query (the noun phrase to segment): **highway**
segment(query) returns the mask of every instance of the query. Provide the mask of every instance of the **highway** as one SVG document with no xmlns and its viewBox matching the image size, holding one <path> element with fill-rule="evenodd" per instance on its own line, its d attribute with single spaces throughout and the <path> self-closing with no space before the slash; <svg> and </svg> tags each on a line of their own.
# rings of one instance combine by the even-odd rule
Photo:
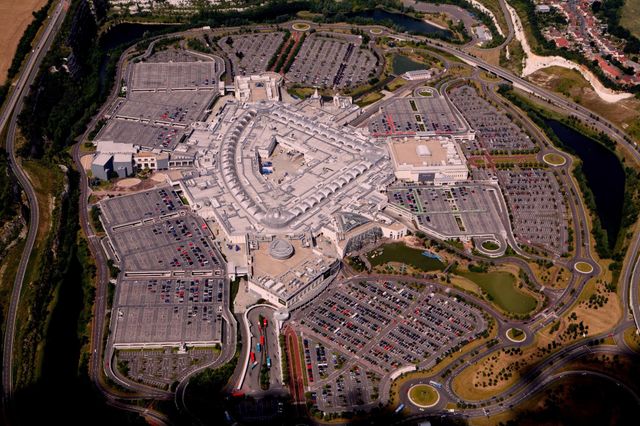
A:
<svg viewBox="0 0 640 426">
<path fill-rule="evenodd" d="M 3 346 L 2 381 L 2 398 L 5 420 L 9 420 L 13 391 L 13 363 L 14 343 L 16 331 L 16 319 L 22 287 L 26 271 L 37 234 L 39 219 L 39 211 L 35 191 L 29 179 L 16 157 L 15 150 L 15 141 L 17 126 L 17 118 L 23 106 L 25 97 L 38 72 L 39 66 L 52 43 L 64 20 L 67 10 L 65 1 L 60 1 L 54 8 L 49 18 L 42 34 L 33 47 L 33 53 L 29 55 L 17 81 L 0 115 L 0 132 L 8 125 L 6 145 L 10 166 L 27 197 L 30 213 L 28 228 L 28 232 L 12 290 L 7 316 Z"/>
</svg>

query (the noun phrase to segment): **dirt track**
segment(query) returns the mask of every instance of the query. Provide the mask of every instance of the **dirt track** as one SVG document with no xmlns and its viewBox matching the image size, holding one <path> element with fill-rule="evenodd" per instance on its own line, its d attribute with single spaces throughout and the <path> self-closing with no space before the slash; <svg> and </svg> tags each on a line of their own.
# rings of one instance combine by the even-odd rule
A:
<svg viewBox="0 0 640 426">
<path fill-rule="evenodd" d="M 18 43 L 28 25 L 33 19 L 32 12 L 41 8 L 46 2 L 46 0 L 0 0 L 0 84 L 4 84 L 7 76 L 6 74 L 14 55 Z"/>
</svg>

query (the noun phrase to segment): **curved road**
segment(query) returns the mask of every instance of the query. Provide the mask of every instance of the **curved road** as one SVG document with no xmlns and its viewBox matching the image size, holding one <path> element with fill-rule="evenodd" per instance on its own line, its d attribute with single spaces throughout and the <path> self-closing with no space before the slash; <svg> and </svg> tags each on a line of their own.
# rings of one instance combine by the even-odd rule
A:
<svg viewBox="0 0 640 426">
<path fill-rule="evenodd" d="M 6 146 L 11 168 L 28 199 L 30 214 L 27 237 L 14 282 L 7 316 L 3 346 L 2 381 L 2 400 L 5 418 L 8 419 L 13 391 L 13 358 L 17 311 L 26 270 L 37 235 L 39 219 L 39 211 L 35 191 L 29 179 L 16 157 L 15 150 L 15 139 L 17 127 L 17 119 L 28 91 L 36 76 L 41 62 L 52 43 L 66 15 L 66 3 L 62 0 L 53 10 L 42 35 L 33 47 L 34 54 L 29 55 L 26 63 L 0 116 L 0 132 L 9 123 Z"/>
</svg>

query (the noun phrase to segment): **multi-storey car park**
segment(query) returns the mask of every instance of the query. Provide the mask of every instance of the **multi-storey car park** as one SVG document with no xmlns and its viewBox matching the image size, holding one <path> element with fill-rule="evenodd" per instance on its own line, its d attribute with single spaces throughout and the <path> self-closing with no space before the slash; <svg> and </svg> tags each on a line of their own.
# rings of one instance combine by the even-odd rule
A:
<svg viewBox="0 0 640 426">
<path fill-rule="evenodd" d="M 141 348 L 185 345 L 208 346 L 221 342 L 223 304 L 227 304 L 224 264 L 202 219 L 192 214 L 182 203 L 175 190 L 168 186 L 126 196 L 100 201 L 103 225 L 108 235 L 108 251 L 122 269 L 114 301 L 115 313 L 112 323 L 113 345 L 117 348 Z"/>
<path fill-rule="evenodd" d="M 373 137 L 382 138 L 417 137 L 421 138 L 445 136 L 452 137 L 458 141 L 466 141 L 475 139 L 475 130 L 471 128 L 464 118 L 450 103 L 447 99 L 435 90 L 422 88 L 415 90 L 413 96 L 394 99 L 380 107 L 378 113 L 370 120 L 368 128 Z"/>
</svg>

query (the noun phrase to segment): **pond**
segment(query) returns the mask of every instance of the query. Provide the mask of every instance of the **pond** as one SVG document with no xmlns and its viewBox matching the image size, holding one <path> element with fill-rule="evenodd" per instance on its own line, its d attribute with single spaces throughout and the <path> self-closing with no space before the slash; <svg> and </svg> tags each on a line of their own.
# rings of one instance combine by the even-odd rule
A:
<svg viewBox="0 0 640 426">
<path fill-rule="evenodd" d="M 373 266 L 385 264 L 389 262 L 397 262 L 406 264 L 425 272 L 438 270 L 442 270 L 445 266 L 443 262 L 436 258 L 430 253 L 424 250 L 408 247 L 403 243 L 399 242 L 385 245 L 367 254 L 369 260 Z"/>
<path fill-rule="evenodd" d="M 392 65 L 394 74 L 399 75 L 409 71 L 429 69 L 428 65 L 414 61 L 408 57 L 401 55 L 394 55 Z"/>
<path fill-rule="evenodd" d="M 356 18 L 359 17 L 372 20 L 376 23 L 380 23 L 382 26 L 385 23 L 390 22 L 401 31 L 406 32 L 414 33 L 427 36 L 437 35 L 443 37 L 450 38 L 452 35 L 451 31 L 439 28 L 422 20 L 416 19 L 404 14 L 388 12 L 388 11 L 381 9 L 375 9 L 354 13 L 348 16 Z"/>
<path fill-rule="evenodd" d="M 178 31 L 180 27 L 175 25 L 162 24 L 122 23 L 111 27 L 100 37 L 100 42 L 105 49 L 106 50 L 110 50 L 122 45 L 127 45 L 138 41 L 144 37 L 146 32 L 149 35 L 155 35 L 163 32 L 169 28 L 175 27 L 175 30 Z"/>
<path fill-rule="evenodd" d="M 615 154 L 603 145 L 568 126 L 555 120 L 545 119 L 546 123 L 554 132 L 563 144 L 571 150 L 582 162 L 582 169 L 588 185 L 594 196 L 597 214 L 600 220 L 602 227 L 607 233 L 609 249 L 614 247 L 620 230 L 625 187 L 625 173 L 621 163 Z"/>
</svg>

